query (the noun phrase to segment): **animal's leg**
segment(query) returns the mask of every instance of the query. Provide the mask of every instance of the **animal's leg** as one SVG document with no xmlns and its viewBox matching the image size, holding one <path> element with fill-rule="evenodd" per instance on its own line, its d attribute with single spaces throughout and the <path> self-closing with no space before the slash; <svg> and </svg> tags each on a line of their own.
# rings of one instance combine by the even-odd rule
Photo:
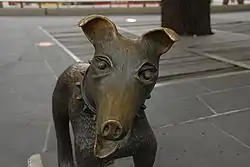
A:
<svg viewBox="0 0 250 167">
<path fill-rule="evenodd" d="M 132 131 L 131 146 L 131 147 L 136 149 L 135 150 L 133 150 L 133 155 L 134 167 L 153 167 L 156 155 L 157 149 L 157 141 L 153 132 L 152 128 L 151 128 L 144 111 L 140 111 L 140 117 L 136 117 Z M 139 147 L 135 147 L 135 146 Z"/>
<path fill-rule="evenodd" d="M 68 107 L 68 103 L 66 99 L 65 98 L 65 94 L 63 95 L 60 94 L 60 91 L 58 91 L 58 87 L 56 87 L 53 97 L 52 105 L 53 115 L 53 119 L 56 133 L 57 143 L 57 150 L 58 166 L 61 167 L 73 167 L 74 165 L 73 161 L 72 146 L 70 137 L 69 124 Z"/>
<path fill-rule="evenodd" d="M 133 156 L 134 166 L 137 167 L 153 167 L 155 160 L 157 149 L 157 142 L 154 135 L 153 134 L 149 137 L 151 137 L 151 140 L 150 138 L 145 146 L 144 144 L 144 147 L 139 149 Z"/>
<path fill-rule="evenodd" d="M 153 148 L 151 145 L 149 149 L 145 149 L 141 150 L 138 152 L 133 156 L 134 164 L 135 167 L 153 167 L 155 160 L 157 148 L 155 145 Z"/>
</svg>

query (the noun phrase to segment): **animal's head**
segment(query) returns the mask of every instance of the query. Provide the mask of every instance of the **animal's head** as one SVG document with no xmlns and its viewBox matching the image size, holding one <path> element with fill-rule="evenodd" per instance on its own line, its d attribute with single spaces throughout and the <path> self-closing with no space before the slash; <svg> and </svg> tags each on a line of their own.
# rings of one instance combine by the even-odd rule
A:
<svg viewBox="0 0 250 167">
<path fill-rule="evenodd" d="M 94 47 L 95 53 L 86 75 L 84 84 L 85 88 L 86 96 L 92 105 L 95 106 L 97 114 L 96 121 L 96 135 L 95 152 L 96 156 L 101 158 L 109 155 L 114 152 L 120 140 L 124 138 L 132 127 L 136 112 L 138 112 L 151 92 L 157 80 L 159 71 L 159 60 L 161 55 L 168 51 L 177 40 L 177 34 L 172 30 L 165 28 L 161 28 L 150 31 L 142 35 L 137 39 L 134 40 L 128 39 L 119 34 L 116 25 L 106 17 L 98 15 L 91 15 L 80 21 L 79 25 L 82 29 L 88 39 Z"/>
</svg>

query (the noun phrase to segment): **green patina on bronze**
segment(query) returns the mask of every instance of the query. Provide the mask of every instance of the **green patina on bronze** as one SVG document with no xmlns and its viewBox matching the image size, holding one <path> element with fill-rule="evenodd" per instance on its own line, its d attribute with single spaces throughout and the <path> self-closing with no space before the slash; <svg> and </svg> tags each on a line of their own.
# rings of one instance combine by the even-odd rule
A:
<svg viewBox="0 0 250 167">
<path fill-rule="evenodd" d="M 71 141 L 69 135 L 69 122 L 72 124 L 75 148 L 76 162 L 79 167 L 101 167 L 107 165 L 107 162 L 123 157 L 133 156 L 135 167 L 152 167 L 153 165 L 157 148 L 156 140 L 145 115 L 145 100 L 149 98 L 152 90 L 158 78 L 160 56 L 168 51 L 177 40 L 177 35 L 173 30 L 166 28 L 155 29 L 142 35 L 137 39 L 128 39 L 122 36 L 118 31 L 115 24 L 109 19 L 100 15 L 91 15 L 83 19 L 79 22 L 79 26 L 85 34 L 94 47 L 95 51 L 93 58 L 89 64 L 81 62 L 72 65 L 61 74 L 58 80 L 53 93 L 53 116 L 57 137 L 58 159 L 59 167 L 73 166 L 73 161 Z"/>
</svg>

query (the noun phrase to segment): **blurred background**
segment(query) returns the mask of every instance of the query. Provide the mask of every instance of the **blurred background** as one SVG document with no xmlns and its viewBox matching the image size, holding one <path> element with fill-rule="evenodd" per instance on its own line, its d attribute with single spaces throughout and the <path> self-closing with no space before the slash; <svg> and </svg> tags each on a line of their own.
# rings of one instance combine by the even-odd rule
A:
<svg viewBox="0 0 250 167">
<path fill-rule="evenodd" d="M 95 8 L 100 7 L 100 8 L 121 7 L 159 7 L 161 3 L 161 0 L 129 0 L 131 1 L 125 0 L 77 0 L 75 1 L 65 0 L 16 0 L 8 1 L 10 0 L 1 0 L 0 3 L 0 7 L 5 8 L 70 8 L 74 7 L 85 8 Z M 229 5 L 246 4 L 250 4 L 250 0 L 211 0 L 211 5 Z"/>
</svg>

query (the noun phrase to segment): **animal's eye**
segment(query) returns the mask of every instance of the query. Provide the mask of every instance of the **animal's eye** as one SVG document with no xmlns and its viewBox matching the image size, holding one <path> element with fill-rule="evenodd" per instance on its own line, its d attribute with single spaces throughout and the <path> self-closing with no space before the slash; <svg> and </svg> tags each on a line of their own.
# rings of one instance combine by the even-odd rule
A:
<svg viewBox="0 0 250 167">
<path fill-rule="evenodd" d="M 148 80 L 152 79 L 154 75 L 154 72 L 150 69 L 148 69 L 142 72 L 141 73 L 141 77 L 143 77 L 143 79 Z"/>
<path fill-rule="evenodd" d="M 105 70 L 108 66 L 107 62 L 102 60 L 98 62 L 97 61 L 97 65 L 100 70 Z"/>
<path fill-rule="evenodd" d="M 105 56 L 95 56 L 91 64 L 92 66 L 92 70 L 93 68 L 94 72 L 92 76 L 92 77 L 96 78 L 108 75 L 111 71 L 112 73 L 113 68 L 112 67 L 112 63 L 109 57 Z"/>
<path fill-rule="evenodd" d="M 153 82 L 157 79 L 158 72 L 155 66 L 154 66 L 150 64 L 145 64 L 139 69 L 138 74 L 138 76 L 139 80 L 147 84 L 149 84 Z"/>
<path fill-rule="evenodd" d="M 154 69 L 147 69 L 143 70 L 140 70 L 138 73 L 139 79 L 144 82 L 147 82 L 153 80 L 157 74 L 157 71 Z"/>
<path fill-rule="evenodd" d="M 95 58 L 96 63 L 96 67 L 100 70 L 103 71 L 107 69 L 111 66 L 110 62 L 106 57 L 102 57 L 100 56 Z"/>
</svg>

